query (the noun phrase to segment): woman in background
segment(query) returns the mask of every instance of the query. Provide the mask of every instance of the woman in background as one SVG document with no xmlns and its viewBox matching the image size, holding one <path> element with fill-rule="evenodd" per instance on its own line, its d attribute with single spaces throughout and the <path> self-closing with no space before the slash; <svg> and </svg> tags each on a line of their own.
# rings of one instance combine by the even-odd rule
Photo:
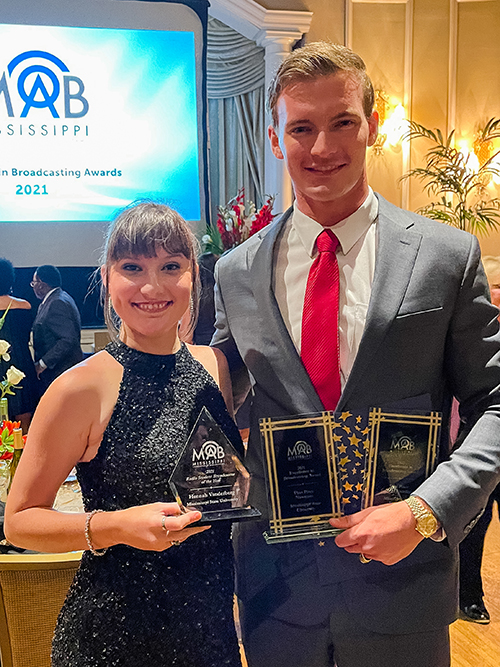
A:
<svg viewBox="0 0 500 667">
<path fill-rule="evenodd" d="M 11 360 L 5 361 L 0 356 L 0 381 L 4 378 L 8 368 L 13 365 L 25 374 L 20 388 L 16 388 L 14 395 L 8 395 L 9 416 L 11 420 L 20 421 L 24 433 L 26 433 L 38 400 L 37 381 L 34 364 L 29 347 L 30 333 L 33 320 L 30 303 L 23 299 L 15 297 L 12 293 L 15 277 L 15 271 L 13 265 L 8 259 L 0 258 L 0 318 L 5 315 L 4 323 L 0 331 L 0 340 L 6 340 L 10 345 L 8 352 Z"/>
<path fill-rule="evenodd" d="M 221 354 L 207 347 L 184 345 L 178 338 L 178 322 L 190 305 L 194 324 L 197 307 L 197 281 L 195 241 L 186 223 L 169 207 L 147 202 L 129 207 L 117 218 L 108 235 L 102 273 L 108 327 L 118 326 L 119 337 L 102 351 L 57 378 L 40 401 L 7 504 L 6 533 L 9 542 L 42 551 L 87 550 L 59 617 L 51 656 L 55 667 L 167 667 L 236 667 L 241 665 L 233 621 L 233 564 L 229 524 L 207 528 L 194 525 L 201 515 L 193 510 L 182 515 L 169 490 L 168 480 L 202 406 L 206 407 L 234 444 L 242 444 L 219 388 L 230 403 L 227 366 Z M 51 509 L 58 488 L 76 463 L 87 514 L 62 514 Z"/>
</svg>

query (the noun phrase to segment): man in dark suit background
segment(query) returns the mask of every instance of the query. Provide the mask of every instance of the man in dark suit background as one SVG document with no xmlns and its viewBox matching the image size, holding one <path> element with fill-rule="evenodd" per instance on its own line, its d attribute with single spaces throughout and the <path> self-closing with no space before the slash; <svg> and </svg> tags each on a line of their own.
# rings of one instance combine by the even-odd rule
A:
<svg viewBox="0 0 500 667">
<path fill-rule="evenodd" d="M 50 265 L 41 265 L 35 272 L 31 285 L 37 298 L 41 301 L 32 328 L 36 370 L 44 392 L 55 378 L 69 368 L 82 360 L 82 353 L 80 342 L 81 321 L 79 312 L 75 302 L 71 296 L 61 288 L 61 276 L 57 267 Z"/>
<path fill-rule="evenodd" d="M 259 418 L 300 415 L 330 409 L 345 411 L 371 408 L 437 410 L 444 415 L 437 470 L 415 490 L 411 500 L 371 508 L 330 522 L 345 531 L 336 538 L 267 545 L 262 536 L 268 521 L 238 524 L 234 532 L 237 567 L 237 590 L 244 644 L 249 667 L 447 667 L 450 663 L 448 626 L 457 615 L 457 546 L 479 518 L 500 471 L 500 340 L 496 309 L 491 305 L 476 237 L 392 206 L 367 186 L 366 149 L 375 143 L 378 119 L 373 112 L 373 88 L 361 59 L 345 47 L 319 43 L 292 52 L 280 67 L 270 87 L 268 103 L 274 120 L 268 131 L 274 156 L 286 161 L 297 201 L 282 217 L 219 260 L 216 269 L 216 333 L 212 342 L 226 353 L 235 385 L 251 387 L 251 424 L 246 463 L 252 475 L 250 502 L 268 516 Z M 311 276 L 327 253 L 335 264 L 338 311 L 338 325 L 317 325 L 307 346 L 321 355 L 314 366 L 303 355 L 305 323 L 315 309 L 329 315 L 333 306 L 307 298 Z M 447 461 L 449 416 L 452 397 L 459 399 L 463 428 L 461 445 Z M 319 248 L 319 237 L 330 236 L 332 229 L 339 244 L 336 250 Z"/>
</svg>

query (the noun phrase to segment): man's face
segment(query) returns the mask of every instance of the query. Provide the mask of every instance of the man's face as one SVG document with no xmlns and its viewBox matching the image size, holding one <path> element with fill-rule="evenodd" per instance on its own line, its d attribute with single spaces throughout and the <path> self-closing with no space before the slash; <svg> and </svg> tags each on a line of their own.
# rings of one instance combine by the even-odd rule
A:
<svg viewBox="0 0 500 667">
<path fill-rule="evenodd" d="M 30 283 L 32 287 L 36 297 L 40 300 L 42 300 L 46 294 L 50 289 L 48 285 L 39 279 L 35 271 L 32 282 Z"/>
<path fill-rule="evenodd" d="M 366 198 L 368 191 L 365 162 L 366 148 L 374 143 L 377 133 L 377 119 L 374 114 L 367 120 L 363 110 L 363 94 L 361 84 L 351 73 L 342 72 L 289 85 L 282 93 L 277 104 L 278 128 L 269 127 L 269 136 L 274 155 L 286 162 L 300 210 L 323 224 L 334 224 L 356 210 Z M 330 209 L 332 217 L 327 216 Z"/>
</svg>

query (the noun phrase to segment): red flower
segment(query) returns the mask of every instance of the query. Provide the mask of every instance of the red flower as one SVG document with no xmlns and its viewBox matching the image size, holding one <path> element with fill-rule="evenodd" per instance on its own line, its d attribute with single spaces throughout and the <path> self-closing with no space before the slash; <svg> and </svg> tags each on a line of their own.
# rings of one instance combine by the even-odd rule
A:
<svg viewBox="0 0 500 667">
<path fill-rule="evenodd" d="M 245 199 L 245 193 L 244 188 L 240 188 L 236 197 L 229 201 L 227 205 L 218 207 L 217 228 L 219 232 L 224 250 L 230 249 L 238 245 L 270 223 L 273 219 L 272 209 L 274 202 L 274 197 L 268 196 L 264 205 L 259 211 L 256 211 L 253 203 Z"/>
</svg>

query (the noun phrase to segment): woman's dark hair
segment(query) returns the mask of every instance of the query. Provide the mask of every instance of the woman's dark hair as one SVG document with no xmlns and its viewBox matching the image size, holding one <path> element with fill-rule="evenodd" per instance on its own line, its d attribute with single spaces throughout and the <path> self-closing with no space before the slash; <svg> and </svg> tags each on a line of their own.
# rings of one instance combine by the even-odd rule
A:
<svg viewBox="0 0 500 667">
<path fill-rule="evenodd" d="M 126 257 L 146 256 L 150 258 L 156 256 L 157 250 L 160 248 L 171 254 L 181 254 L 190 260 L 190 267 L 192 275 L 190 330 L 194 328 L 198 314 L 200 288 L 196 260 L 198 248 L 198 243 L 185 220 L 175 211 L 166 205 L 150 201 L 142 201 L 133 204 L 123 210 L 109 226 L 101 264 L 106 267 L 105 279 L 102 284 L 102 295 L 105 319 L 110 335 L 117 337 L 120 326 L 120 320 L 113 308 L 109 295 L 108 281 L 109 269 L 114 263 Z"/>
<path fill-rule="evenodd" d="M 14 283 L 15 277 L 15 270 L 12 263 L 8 259 L 4 258 L 0 258 L 0 295 L 2 296 L 10 294 L 12 288 Z"/>
</svg>

